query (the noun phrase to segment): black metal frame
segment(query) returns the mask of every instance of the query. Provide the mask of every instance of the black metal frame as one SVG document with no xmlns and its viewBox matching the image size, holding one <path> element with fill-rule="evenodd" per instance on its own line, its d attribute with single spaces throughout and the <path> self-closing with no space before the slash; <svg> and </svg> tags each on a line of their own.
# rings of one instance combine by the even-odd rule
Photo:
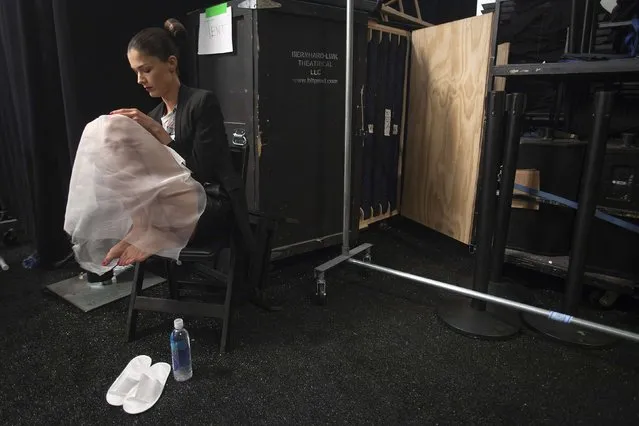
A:
<svg viewBox="0 0 639 426">
<path fill-rule="evenodd" d="M 493 76 L 498 76 L 516 78 L 520 78 L 534 76 L 551 76 L 564 77 L 583 76 L 588 75 L 588 77 L 600 78 L 608 76 L 618 82 L 621 78 L 634 78 L 639 71 L 639 59 L 627 58 L 629 59 L 616 59 L 612 60 L 554 63 L 511 64 L 495 66 L 493 72 Z M 630 74 L 620 76 L 617 74 Z"/>
<path fill-rule="evenodd" d="M 511 94 L 507 96 L 504 91 L 493 91 L 488 94 L 487 122 L 483 158 L 482 188 L 479 199 L 478 236 L 473 284 L 473 291 L 492 294 L 505 292 L 500 288 L 501 270 L 506 244 L 507 230 L 497 225 L 496 218 L 505 221 L 509 220 L 516 167 L 516 163 L 525 99 L 522 94 Z M 470 305 L 466 300 L 458 301 L 444 305 L 438 312 L 439 317 L 448 325 L 457 331 L 467 335 L 496 339 L 508 338 L 516 335 L 520 328 L 519 316 L 496 312 L 483 300 L 471 299 Z M 498 178 L 502 157 L 504 161 L 501 172 L 502 176 L 498 202 L 496 196 L 498 185 Z M 491 264 L 499 264 L 498 268 L 493 267 L 491 276 Z M 508 130 L 504 136 L 504 121 Z M 501 150 L 502 146 L 504 150 L 503 156 Z M 506 191 L 510 185 L 510 192 Z M 507 116 L 503 117 L 506 110 Z M 509 294 L 509 299 L 514 298 Z"/>
<path fill-rule="evenodd" d="M 502 168 L 499 196 L 499 208 L 497 215 L 496 234 L 486 229 L 488 219 L 481 216 L 492 216 L 494 212 L 493 206 L 494 172 L 499 166 L 495 151 L 500 145 L 501 133 L 491 130 L 489 118 L 484 144 L 483 155 L 489 158 L 483 160 L 481 172 L 483 176 L 479 193 L 486 192 L 478 198 L 479 202 L 478 246 L 474 288 L 480 291 L 488 288 L 489 274 L 493 281 L 499 281 L 505 256 L 506 240 L 510 217 L 509 213 L 514 184 L 520 132 L 516 122 L 522 120 L 511 120 L 509 127 Z M 589 233 L 594 216 L 596 204 L 596 193 L 601 175 L 612 105 L 613 92 L 596 92 L 592 135 L 588 150 L 588 157 L 584 166 L 579 208 L 577 212 L 563 310 L 569 316 L 577 313 L 580 301 Z M 496 96 L 493 91 L 495 77 L 512 77 L 517 78 L 530 77 L 561 78 L 578 76 L 585 78 L 604 80 L 611 79 L 618 80 L 622 77 L 639 77 L 639 60 L 633 59 L 592 62 L 576 62 L 537 64 L 495 65 L 497 39 L 491 36 L 489 80 L 487 84 L 489 98 Z M 582 329 L 551 319 L 524 314 L 524 318 L 528 324 L 545 334 L 561 340 L 592 347 L 609 344 L 611 339 L 599 333 L 586 332 Z M 493 35 L 497 34 L 502 0 L 497 0 L 493 20 Z M 583 35 L 581 40 L 577 40 L 577 30 L 572 28 L 569 44 L 573 50 L 587 35 Z M 499 105 L 490 102 L 486 114 L 490 117 L 499 112 Z M 513 102 L 523 103 L 521 95 L 514 94 Z M 580 19 L 578 11 L 573 11 L 573 23 Z M 484 335 L 480 329 L 475 334 Z M 492 254 L 486 254 L 492 248 Z M 476 301 L 476 307 L 482 306 Z"/>
</svg>

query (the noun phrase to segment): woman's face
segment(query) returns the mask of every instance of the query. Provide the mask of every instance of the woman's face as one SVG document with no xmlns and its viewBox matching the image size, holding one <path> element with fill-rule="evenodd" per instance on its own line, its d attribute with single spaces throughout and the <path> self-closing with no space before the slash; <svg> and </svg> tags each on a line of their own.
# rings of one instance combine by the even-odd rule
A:
<svg viewBox="0 0 639 426">
<path fill-rule="evenodd" d="M 137 76 L 137 82 L 145 88 L 151 97 L 163 97 L 170 89 L 175 82 L 176 77 L 177 59 L 173 56 L 169 57 L 168 61 L 164 62 L 156 57 L 144 55 L 134 48 L 128 51 L 127 56 L 131 67 Z"/>
</svg>

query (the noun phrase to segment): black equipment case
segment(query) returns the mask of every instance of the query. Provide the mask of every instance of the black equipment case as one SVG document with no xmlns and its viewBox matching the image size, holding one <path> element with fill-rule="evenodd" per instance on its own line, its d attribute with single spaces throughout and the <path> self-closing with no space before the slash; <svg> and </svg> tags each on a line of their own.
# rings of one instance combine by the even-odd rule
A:
<svg viewBox="0 0 639 426">
<path fill-rule="evenodd" d="M 292 219 L 279 225 L 273 252 L 274 259 L 310 251 L 341 242 L 343 202 L 344 115 L 345 91 L 345 10 L 343 5 L 323 4 L 317 2 L 248 0 L 232 3 L 233 53 L 197 56 L 197 85 L 215 92 L 220 101 L 231 143 L 248 143 L 250 152 L 247 186 L 249 206 L 276 217 Z M 353 59 L 353 159 L 361 157 L 362 123 L 362 92 L 366 76 L 367 14 L 375 6 L 375 2 L 356 2 Z M 360 211 L 352 208 L 352 230 L 356 230 Z M 199 13 L 192 13 L 189 26 L 199 25 Z M 357 199 L 358 185 L 353 185 L 353 197 Z M 353 175 L 357 176 L 357 163 Z"/>
</svg>

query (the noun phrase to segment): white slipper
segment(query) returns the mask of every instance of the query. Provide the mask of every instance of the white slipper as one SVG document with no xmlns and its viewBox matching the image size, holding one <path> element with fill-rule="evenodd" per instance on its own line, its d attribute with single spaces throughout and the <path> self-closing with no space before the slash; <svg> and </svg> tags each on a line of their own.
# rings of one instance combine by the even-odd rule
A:
<svg viewBox="0 0 639 426">
<path fill-rule="evenodd" d="M 142 373 L 149 368 L 152 362 L 151 358 L 146 355 L 141 355 L 132 359 L 111 386 L 107 392 L 106 397 L 107 402 L 111 405 L 118 406 L 122 406 L 125 399 L 132 389 L 136 387 L 140 379 Z"/>
<path fill-rule="evenodd" d="M 130 414 L 139 414 L 149 409 L 159 400 L 171 371 L 171 367 L 168 363 L 160 362 L 151 366 L 142 372 L 138 386 L 130 391 L 124 400 L 123 407 L 124 411 Z"/>
</svg>

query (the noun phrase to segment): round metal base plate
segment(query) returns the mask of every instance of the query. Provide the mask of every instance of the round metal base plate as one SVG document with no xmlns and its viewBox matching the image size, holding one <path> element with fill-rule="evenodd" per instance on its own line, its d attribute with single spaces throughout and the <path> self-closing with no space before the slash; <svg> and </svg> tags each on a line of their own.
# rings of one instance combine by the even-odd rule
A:
<svg viewBox="0 0 639 426">
<path fill-rule="evenodd" d="M 485 339 L 507 339 L 515 336 L 520 331 L 520 325 L 509 323 L 489 309 L 485 310 L 478 310 L 472 307 L 469 299 L 459 299 L 461 300 L 452 301 L 442 306 L 438 311 L 438 315 L 441 320 L 454 330 L 462 334 L 473 337 Z"/>
<path fill-rule="evenodd" d="M 532 328 L 545 335 L 553 339 L 563 342 L 587 348 L 601 348 L 614 344 L 618 339 L 612 336 L 591 330 L 582 328 L 573 324 L 568 324 L 551 320 L 539 315 L 524 313 L 522 317 L 525 323 Z"/>
</svg>

